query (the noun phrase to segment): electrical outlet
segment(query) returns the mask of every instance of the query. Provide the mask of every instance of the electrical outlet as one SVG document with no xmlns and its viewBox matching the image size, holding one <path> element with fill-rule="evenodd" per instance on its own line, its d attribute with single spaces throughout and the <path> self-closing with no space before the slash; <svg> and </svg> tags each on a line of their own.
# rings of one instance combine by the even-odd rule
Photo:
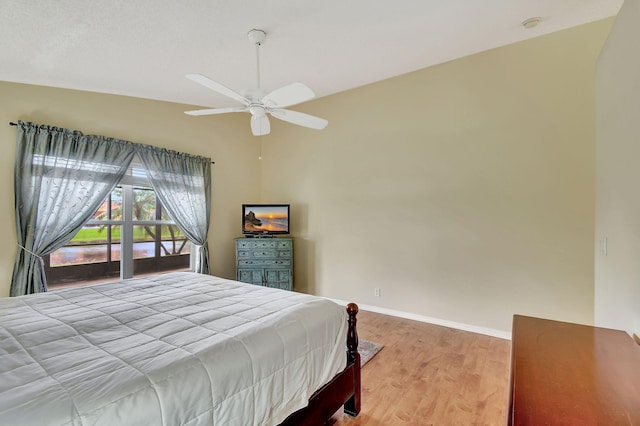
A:
<svg viewBox="0 0 640 426">
<path fill-rule="evenodd" d="M 380 297 L 381 295 L 380 288 L 375 288 L 374 290 L 374 294 L 376 297 Z"/>
</svg>

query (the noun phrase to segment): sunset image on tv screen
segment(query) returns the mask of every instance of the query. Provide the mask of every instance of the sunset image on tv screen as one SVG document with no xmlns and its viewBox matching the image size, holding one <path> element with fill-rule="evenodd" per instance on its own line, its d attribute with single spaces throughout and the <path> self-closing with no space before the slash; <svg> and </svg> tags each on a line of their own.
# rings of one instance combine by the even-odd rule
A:
<svg viewBox="0 0 640 426">
<path fill-rule="evenodd" d="M 244 213 L 244 227 L 245 231 L 254 232 L 288 232 L 288 206 L 247 206 Z"/>
</svg>

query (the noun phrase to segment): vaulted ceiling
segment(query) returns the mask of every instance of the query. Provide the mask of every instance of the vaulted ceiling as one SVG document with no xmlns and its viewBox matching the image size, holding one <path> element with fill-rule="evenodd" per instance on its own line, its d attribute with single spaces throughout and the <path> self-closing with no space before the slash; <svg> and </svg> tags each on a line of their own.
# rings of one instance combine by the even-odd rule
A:
<svg viewBox="0 0 640 426">
<path fill-rule="evenodd" d="M 267 32 L 267 38 L 260 50 L 262 88 L 267 92 L 295 81 L 306 83 L 321 97 L 476 53 L 615 15 L 623 0 L 405 0 L 378 2 L 367 0 L 288 1 L 284 0 L 108 0 L 1 0 L 0 5 L 0 80 L 124 95 L 211 107 L 234 106 L 233 101 L 184 78 L 186 73 L 201 73 L 239 91 L 256 87 L 256 50 L 246 37 L 249 29 L 258 28 Z M 522 21 L 539 16 L 539 25 L 525 29 Z"/>
</svg>

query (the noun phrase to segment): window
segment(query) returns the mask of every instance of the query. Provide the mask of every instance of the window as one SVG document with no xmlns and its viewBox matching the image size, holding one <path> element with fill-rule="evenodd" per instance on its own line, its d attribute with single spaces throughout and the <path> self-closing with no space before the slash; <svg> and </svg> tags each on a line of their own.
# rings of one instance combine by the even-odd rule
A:
<svg viewBox="0 0 640 426">
<path fill-rule="evenodd" d="M 158 199 L 146 176 L 146 172 L 138 160 L 134 159 L 126 174 L 119 184 L 103 202 L 93 217 L 74 237 L 67 245 L 53 252 L 45 258 L 45 271 L 49 285 L 53 285 L 77 281 L 91 281 L 114 277 L 130 278 L 136 275 L 189 268 L 191 244 L 174 223 Z"/>
</svg>

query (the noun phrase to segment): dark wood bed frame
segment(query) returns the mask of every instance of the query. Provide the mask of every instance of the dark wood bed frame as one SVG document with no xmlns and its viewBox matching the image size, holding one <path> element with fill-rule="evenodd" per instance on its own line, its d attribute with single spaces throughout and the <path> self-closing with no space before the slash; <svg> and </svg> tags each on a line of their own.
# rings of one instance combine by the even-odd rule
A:
<svg viewBox="0 0 640 426">
<path fill-rule="evenodd" d="M 291 414 L 280 426 L 288 426 L 303 425 L 307 426 L 324 425 L 343 404 L 345 413 L 351 416 L 358 416 L 361 406 L 361 372 L 360 355 L 358 351 L 358 339 L 356 325 L 356 316 L 358 312 L 358 306 L 354 303 L 349 303 L 346 308 L 348 316 L 347 349 L 347 364 L 344 370 L 336 375 L 333 379 L 314 393 L 309 400 L 308 406 Z"/>
</svg>

